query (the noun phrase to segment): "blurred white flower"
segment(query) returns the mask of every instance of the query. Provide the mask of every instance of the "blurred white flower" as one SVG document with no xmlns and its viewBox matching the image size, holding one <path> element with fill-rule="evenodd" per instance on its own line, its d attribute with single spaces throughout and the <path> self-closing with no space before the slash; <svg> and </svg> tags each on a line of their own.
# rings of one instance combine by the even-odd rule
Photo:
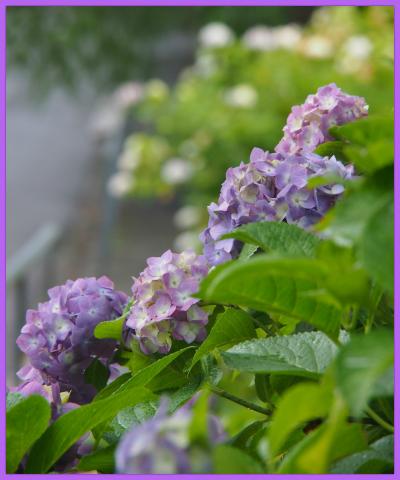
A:
<svg viewBox="0 0 400 480">
<path fill-rule="evenodd" d="M 194 67 L 196 72 L 201 76 L 206 78 L 214 74 L 217 69 L 217 65 L 214 56 L 210 53 L 201 53 L 197 58 Z"/>
<path fill-rule="evenodd" d="M 288 25 L 272 28 L 262 25 L 256 26 L 251 28 L 244 33 L 242 40 L 245 46 L 250 49 L 264 51 L 274 50 L 278 48 L 291 49 L 295 49 L 301 38 L 301 30 L 299 26 L 294 24 L 290 24 Z"/>
<path fill-rule="evenodd" d="M 333 47 L 331 41 L 327 38 L 320 35 L 313 35 L 305 39 L 303 46 L 303 53 L 307 56 L 313 58 L 322 59 L 327 58 L 331 56 L 333 52 Z"/>
<path fill-rule="evenodd" d="M 255 26 L 247 30 L 242 37 L 242 41 L 244 45 L 248 48 L 252 50 L 256 50 L 265 51 L 272 50 L 276 48 L 276 41 L 274 33 L 272 29 L 262 25 L 258 25 L 260 26 Z"/>
<path fill-rule="evenodd" d="M 199 40 L 200 44 L 204 47 L 211 48 L 217 48 L 226 46 L 230 44 L 234 41 L 234 34 L 232 30 L 226 25 L 218 22 L 214 22 L 210 23 L 202 28 L 199 33 Z"/>
<path fill-rule="evenodd" d="M 201 210 L 197 207 L 188 205 L 181 208 L 175 213 L 174 218 L 174 223 L 178 228 L 183 230 L 191 228 L 198 225 L 201 217 Z"/>
<path fill-rule="evenodd" d="M 372 51 L 373 47 L 371 42 L 368 37 L 360 35 L 356 35 L 358 36 L 353 36 L 348 39 L 345 43 L 343 47 L 344 51 L 344 55 L 347 55 L 358 60 L 364 60 L 368 58 Z"/>
<path fill-rule="evenodd" d="M 163 166 L 161 171 L 161 175 L 165 182 L 169 184 L 179 184 L 184 182 L 188 180 L 192 176 L 193 172 L 192 166 L 185 160 L 178 158 L 172 158 L 167 160 Z"/>
<path fill-rule="evenodd" d="M 133 177 L 129 172 L 125 171 L 119 171 L 110 177 L 107 186 L 108 193 L 112 196 L 117 197 L 121 197 L 127 194 L 131 189 L 133 185 Z"/>
<path fill-rule="evenodd" d="M 119 86 L 113 95 L 113 99 L 118 107 L 124 110 L 134 105 L 142 99 L 144 91 L 143 85 L 139 82 L 128 82 Z"/>
<path fill-rule="evenodd" d="M 234 107 L 245 108 L 251 108 L 255 106 L 258 99 L 258 95 L 256 90 L 250 85 L 245 84 L 241 84 L 234 87 L 226 91 L 224 97 L 225 102 L 229 105 Z"/>
<path fill-rule="evenodd" d="M 122 127 L 124 117 L 120 109 L 112 102 L 108 101 L 99 108 L 92 116 L 89 122 L 89 130 L 95 139 L 99 141 L 103 140 L 112 136 Z"/>
<path fill-rule="evenodd" d="M 189 231 L 179 234 L 174 240 L 174 247 L 177 252 L 181 252 L 185 250 L 196 249 L 200 244 L 199 236 L 198 233 Z"/>
<path fill-rule="evenodd" d="M 302 36 L 301 29 L 298 25 L 294 24 L 288 24 L 288 25 L 277 27 L 273 30 L 275 42 L 277 47 L 282 48 L 289 50 L 295 49 L 297 47 L 300 40 Z"/>
<path fill-rule="evenodd" d="M 131 148 L 125 148 L 119 157 L 117 163 L 118 167 L 122 170 L 125 170 L 132 171 L 138 166 L 140 158 L 137 149 Z"/>
</svg>

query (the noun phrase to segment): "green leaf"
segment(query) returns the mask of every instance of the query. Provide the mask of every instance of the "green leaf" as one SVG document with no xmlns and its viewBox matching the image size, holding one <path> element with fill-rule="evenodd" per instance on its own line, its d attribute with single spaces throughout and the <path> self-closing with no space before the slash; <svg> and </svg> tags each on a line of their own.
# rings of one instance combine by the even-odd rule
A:
<svg viewBox="0 0 400 480">
<path fill-rule="evenodd" d="M 7 473 L 14 473 L 17 469 L 23 457 L 34 443 L 42 434 L 47 429 L 51 414 L 49 403 L 42 397 L 38 395 L 33 395 L 23 399 L 9 409 L 6 415 L 6 440 L 7 450 L 6 467 Z"/>
<path fill-rule="evenodd" d="M 108 368 L 101 362 L 97 359 L 94 359 L 90 366 L 86 369 L 84 374 L 85 382 L 92 385 L 99 391 L 105 387 L 110 373 Z"/>
<path fill-rule="evenodd" d="M 339 458 L 364 449 L 366 445 L 365 438 L 360 424 L 350 424 L 346 423 L 341 419 L 340 421 L 332 422 L 323 425 L 300 441 L 287 455 L 278 470 L 279 474 L 323 474 L 328 472 L 331 464 Z"/>
<path fill-rule="evenodd" d="M 243 449 L 247 448 L 252 438 L 255 435 L 260 432 L 261 429 L 265 428 L 265 421 L 256 421 L 251 423 L 237 433 L 234 437 L 230 439 L 229 444 L 235 447 Z"/>
<path fill-rule="evenodd" d="M 351 424 L 347 422 L 348 411 L 340 398 L 336 397 L 330 408 L 329 416 L 325 422 L 314 431 L 310 433 L 288 452 L 278 470 L 278 473 L 291 473 L 320 474 L 327 473 L 331 464 L 338 459 L 356 452 L 361 451 L 366 448 L 366 439 L 363 433 L 361 425 L 356 423 Z"/>
<path fill-rule="evenodd" d="M 186 384 L 171 394 L 169 396 L 169 405 L 168 410 L 171 414 L 193 397 L 193 396 L 201 386 L 201 377 L 193 377 L 188 380 Z"/>
<path fill-rule="evenodd" d="M 50 426 L 41 438 L 35 445 L 28 460 L 27 473 L 34 473 L 47 472 L 59 457 L 86 432 L 91 430 L 102 423 L 112 418 L 122 409 L 146 401 L 155 399 L 154 395 L 148 390 L 141 387 L 146 385 L 184 352 L 193 347 L 188 347 L 162 358 L 140 371 L 123 383 L 107 397 L 93 402 L 70 412 L 62 416 Z"/>
<path fill-rule="evenodd" d="M 125 315 L 124 315 L 114 320 L 104 321 L 96 325 L 94 332 L 94 336 L 99 339 L 113 339 L 120 340 L 122 335 L 123 326 L 125 321 Z"/>
<path fill-rule="evenodd" d="M 45 432 L 33 447 L 29 456 L 26 468 L 26 473 L 46 473 L 57 460 L 83 435 L 101 423 L 116 415 L 121 409 L 155 398 L 149 390 L 139 387 L 134 389 L 127 389 L 120 393 L 78 408 L 67 413 L 58 418 Z"/>
<path fill-rule="evenodd" d="M 310 178 L 307 183 L 307 188 L 312 189 L 322 186 L 326 186 L 335 184 L 339 184 L 348 187 L 354 187 L 354 185 L 357 180 L 351 179 L 345 179 L 337 174 L 331 173 L 326 173 L 328 174 L 315 176 Z"/>
<path fill-rule="evenodd" d="M 256 474 L 265 473 L 265 472 L 259 462 L 242 450 L 228 445 L 218 445 L 213 451 L 214 474 Z"/>
<path fill-rule="evenodd" d="M 373 115 L 360 119 L 355 122 L 352 122 L 341 125 L 336 125 L 330 128 L 329 132 L 337 138 L 356 144 L 362 145 L 384 138 L 393 138 L 394 131 L 393 118 L 392 113 L 387 113 L 385 114 Z"/>
<path fill-rule="evenodd" d="M 101 473 L 114 473 L 115 469 L 115 461 L 114 459 L 115 445 L 111 445 L 111 446 L 98 450 L 88 455 L 83 457 L 80 461 L 77 467 L 78 471 L 82 472 L 97 471 Z"/>
<path fill-rule="evenodd" d="M 114 444 L 118 442 L 120 438 L 131 426 L 140 424 L 144 421 L 154 416 L 157 410 L 157 404 L 154 402 L 145 402 L 134 406 L 125 408 L 119 411 L 117 415 L 101 430 L 101 437 L 106 440 L 110 444 Z"/>
<path fill-rule="evenodd" d="M 382 139 L 375 142 L 370 143 L 367 145 L 347 145 L 343 147 L 343 152 L 347 159 L 353 163 L 358 171 L 367 174 L 371 174 L 380 169 L 393 164 L 394 157 L 393 150 L 394 144 L 393 140 Z"/>
<path fill-rule="evenodd" d="M 263 402 L 269 402 L 273 394 L 272 389 L 270 383 L 270 376 L 265 374 L 255 374 L 254 382 L 255 386 L 255 388 L 258 398 Z"/>
<path fill-rule="evenodd" d="M 383 437 L 371 444 L 368 449 L 362 451 L 346 457 L 334 464 L 329 473 L 342 474 L 347 474 L 362 473 L 366 474 L 379 473 L 393 473 L 394 455 L 394 435 L 389 435 L 384 437 Z"/>
<path fill-rule="evenodd" d="M 248 244 L 252 244 L 257 246 L 268 252 L 275 252 L 289 256 L 300 256 L 311 257 L 315 256 L 315 250 L 320 241 L 316 236 L 294 225 L 281 222 L 259 222 L 257 223 L 249 223 L 224 236 L 223 238 L 234 238 Z"/>
<path fill-rule="evenodd" d="M 133 304 L 133 299 L 130 299 L 126 305 L 123 312 L 121 316 L 113 320 L 104 321 L 97 324 L 94 331 L 94 335 L 96 338 L 103 339 L 112 338 L 117 340 L 121 340 L 123 327 L 126 318 L 129 313 L 131 308 Z"/>
<path fill-rule="evenodd" d="M 386 202 L 372 214 L 367 223 L 360 242 L 359 249 L 359 257 L 363 266 L 375 281 L 385 289 L 389 294 L 393 295 L 394 291 L 394 207 L 393 196 L 389 196 Z"/>
<path fill-rule="evenodd" d="M 268 431 L 268 437 L 269 447 L 272 457 L 280 452 L 280 448 L 284 445 L 286 438 L 299 426 L 303 423 L 311 420 L 326 417 L 329 412 L 333 398 L 332 391 L 324 386 L 311 383 L 302 383 L 296 385 L 285 392 L 276 405 L 276 410 L 272 418 Z"/>
<path fill-rule="evenodd" d="M 118 388 L 113 395 L 115 395 L 138 386 L 147 386 L 149 383 L 151 381 L 181 355 L 186 352 L 195 348 L 194 346 L 190 346 L 170 354 L 163 357 L 139 371 L 135 374 Z"/>
<path fill-rule="evenodd" d="M 208 427 L 209 403 L 209 392 L 206 390 L 202 390 L 197 398 L 195 403 L 192 408 L 192 418 L 189 427 L 188 432 L 190 440 L 190 443 L 199 442 L 204 444 L 208 443 L 209 432 Z"/>
<path fill-rule="evenodd" d="M 335 137 L 344 141 L 343 146 L 343 153 L 347 160 L 354 164 L 359 172 L 370 174 L 386 166 L 393 164 L 394 157 L 393 153 L 394 139 L 393 141 L 394 129 L 393 114 L 387 114 L 385 115 L 371 115 L 367 118 L 352 122 L 339 126 L 332 127 L 330 131 Z"/>
<path fill-rule="evenodd" d="M 251 316 L 242 310 L 232 308 L 228 308 L 222 314 L 218 315 L 216 321 L 211 330 L 208 336 L 199 347 L 194 356 L 192 362 L 192 367 L 206 354 L 217 348 L 220 349 L 228 348 L 233 345 L 247 339 L 253 338 L 257 335 L 253 324 L 253 320 Z"/>
<path fill-rule="evenodd" d="M 284 315 L 308 322 L 333 337 L 337 337 L 342 314 L 340 310 L 333 304 L 334 300 L 325 298 L 329 295 L 321 297 L 315 294 L 321 291 L 326 283 L 326 279 L 329 275 L 329 269 L 321 262 L 315 259 L 301 258 L 286 258 L 272 257 L 268 255 L 260 255 L 245 262 L 232 262 L 216 267 L 202 282 L 199 295 L 203 300 L 212 303 L 231 304 L 252 308 L 256 310 Z"/>
<path fill-rule="evenodd" d="M 360 416 L 367 405 L 369 400 L 374 396 L 379 396 L 378 386 L 381 378 L 392 367 L 394 359 L 394 344 L 392 331 L 386 330 L 376 330 L 367 335 L 352 336 L 350 342 L 343 346 L 338 353 L 335 363 L 335 374 L 337 384 L 350 409 L 351 413 L 355 416 Z M 386 387 L 383 394 L 387 393 Z"/>
<path fill-rule="evenodd" d="M 138 342 L 131 341 L 131 352 L 127 352 L 125 353 L 127 360 L 126 366 L 134 373 L 138 371 L 151 364 L 153 360 L 152 357 L 143 353 Z"/>
<path fill-rule="evenodd" d="M 354 184 L 354 188 L 349 188 L 345 194 L 330 211 L 326 214 L 321 222 L 317 226 L 318 230 L 323 230 L 326 235 L 340 245 L 351 246 L 357 243 L 361 238 L 367 223 L 372 215 L 384 205 L 392 194 L 393 182 L 393 173 L 392 169 L 385 169 L 378 172 L 372 177 L 360 182 Z"/>
<path fill-rule="evenodd" d="M 239 259 L 242 260 L 246 260 L 253 256 L 257 251 L 258 249 L 258 245 L 244 244 L 241 251 L 239 255 Z"/>
<path fill-rule="evenodd" d="M 343 157 L 343 148 L 344 146 L 342 141 L 330 141 L 324 143 L 320 145 L 315 149 L 314 153 L 323 157 L 327 156 L 331 156 L 333 155 L 340 159 Z"/>
<path fill-rule="evenodd" d="M 364 269 L 360 267 L 356 259 L 354 249 L 346 248 L 341 247 L 330 241 L 323 241 L 318 249 L 317 256 L 326 266 L 329 272 L 324 281 L 325 290 L 341 302 L 342 305 L 366 305 L 369 301 L 371 289 L 370 280 Z"/>
<path fill-rule="evenodd" d="M 334 358 L 338 350 L 336 346 L 327 336 L 320 332 L 304 332 L 291 335 L 270 337 L 252 340 L 237 345 L 222 354 L 223 359 L 229 367 L 242 371 L 260 373 L 276 373 L 290 375 L 296 375 L 315 379 L 321 375 Z"/>
<path fill-rule="evenodd" d="M 121 385 L 123 384 L 132 377 L 131 373 L 127 372 L 129 373 L 125 373 L 118 377 L 112 382 L 103 388 L 95 397 L 93 401 L 101 400 L 102 399 L 106 398 L 120 388 Z"/>
</svg>

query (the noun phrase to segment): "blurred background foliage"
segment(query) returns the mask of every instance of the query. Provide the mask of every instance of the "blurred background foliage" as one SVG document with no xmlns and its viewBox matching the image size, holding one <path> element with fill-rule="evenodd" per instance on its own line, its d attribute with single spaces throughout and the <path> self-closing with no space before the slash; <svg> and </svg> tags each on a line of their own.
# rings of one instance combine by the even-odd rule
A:
<svg viewBox="0 0 400 480">
<path fill-rule="evenodd" d="M 237 7 L 233 8 L 219 7 L 118 7 L 49 7 L 43 8 L 9 7 L 7 14 L 7 40 L 9 65 L 22 67 L 31 78 L 36 90 L 42 93 L 55 84 L 74 88 L 85 78 L 98 89 L 106 89 L 135 76 L 144 80 L 147 76 L 160 75 L 160 69 L 155 60 L 159 53 L 172 46 L 186 54 L 183 58 L 175 58 L 175 62 L 190 61 L 195 43 L 195 33 L 207 22 L 224 22 L 239 34 L 256 23 L 274 25 L 292 22 L 306 22 L 313 7 L 290 8 L 274 7 Z M 163 72 L 167 77 L 169 72 Z"/>
<path fill-rule="evenodd" d="M 177 238 L 175 248 L 180 249 L 198 246 L 197 235 L 208 219 L 205 206 L 216 199 L 227 168 L 248 161 L 250 151 L 255 146 L 272 151 L 279 140 L 291 106 L 302 103 L 308 94 L 315 92 L 319 86 L 334 82 L 348 93 L 364 96 L 373 114 L 391 110 L 393 102 L 393 10 L 389 8 L 328 7 L 315 10 L 307 24 L 303 26 L 292 24 L 272 28 L 264 25 L 253 26 L 238 36 L 227 24 L 211 23 L 199 32 L 199 44 L 193 65 L 183 70 L 172 88 L 160 80 L 125 85 L 118 93 L 119 97 L 125 95 L 135 120 L 133 132 L 125 141 L 125 146 L 118 163 L 119 169 L 109 181 L 109 189 L 114 196 L 158 197 L 167 200 L 174 198 L 183 206 L 175 216 L 175 225 L 183 231 Z"/>
</svg>

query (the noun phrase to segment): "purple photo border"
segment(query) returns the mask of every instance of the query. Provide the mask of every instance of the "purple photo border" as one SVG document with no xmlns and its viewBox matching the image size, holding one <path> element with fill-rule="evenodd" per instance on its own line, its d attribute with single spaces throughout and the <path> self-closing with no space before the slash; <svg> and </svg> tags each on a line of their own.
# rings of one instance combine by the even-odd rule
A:
<svg viewBox="0 0 400 480">
<path fill-rule="evenodd" d="M 239 0 L 195 0 L 169 1 L 99 0 L 0 0 L 0 113 L 0 196 L 1 200 L 0 213 L 0 284 L 1 288 L 0 307 L 0 351 L 3 352 L 1 374 L 1 393 L 0 428 L 1 432 L 0 449 L 0 479 L 48 479 L 50 474 L 5 474 L 5 439 L 6 355 L 6 192 L 6 8 L 22 6 L 103 6 L 115 7 L 120 6 L 290 6 L 296 7 L 305 6 L 393 6 L 395 10 L 395 85 L 399 78 L 400 49 L 399 45 L 400 13 L 400 0 L 384 1 L 386 0 L 354 1 L 350 0 L 314 1 L 284 0 L 280 1 L 254 0 L 247 1 Z M 400 303 L 399 277 L 400 273 L 399 244 L 396 243 L 400 236 L 400 219 L 399 215 L 400 195 L 400 128 L 399 123 L 400 87 L 395 89 L 395 280 L 395 352 L 399 352 L 395 359 L 395 398 L 397 399 L 400 393 L 400 334 L 398 326 Z M 370 474 L 338 475 L 334 474 L 312 475 L 311 478 L 318 479 L 328 478 L 341 480 L 367 478 L 387 478 L 394 479 L 400 470 L 399 411 L 395 407 L 395 474 Z M 235 479 L 265 478 L 270 479 L 301 479 L 310 478 L 310 475 L 284 475 L 266 474 L 250 475 L 234 475 Z M 183 480 L 197 477 L 205 480 L 214 479 L 229 479 L 233 475 L 168 475 L 168 478 Z M 132 478 L 132 475 L 110 474 L 97 474 L 95 478 L 124 479 Z M 88 479 L 88 474 L 57 474 L 56 478 L 65 477 L 73 479 Z M 134 479 L 141 480 L 152 478 L 163 477 L 163 475 L 134 475 Z"/>
</svg>

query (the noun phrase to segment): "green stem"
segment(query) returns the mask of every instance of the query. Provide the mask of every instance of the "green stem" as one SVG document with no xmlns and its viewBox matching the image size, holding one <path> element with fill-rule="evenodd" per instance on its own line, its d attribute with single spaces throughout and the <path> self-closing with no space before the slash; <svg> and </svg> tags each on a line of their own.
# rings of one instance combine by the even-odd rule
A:
<svg viewBox="0 0 400 480">
<path fill-rule="evenodd" d="M 212 385 L 208 385 L 209 388 L 213 393 L 240 405 L 244 407 L 262 414 L 269 416 L 272 414 L 272 411 L 264 408 L 256 404 L 240 398 L 233 395 L 229 393 L 224 390 Z"/>
<path fill-rule="evenodd" d="M 365 411 L 373 420 L 383 428 L 388 431 L 392 433 L 394 432 L 394 427 L 387 422 L 383 419 L 373 410 L 369 407 L 366 407 Z"/>
</svg>

